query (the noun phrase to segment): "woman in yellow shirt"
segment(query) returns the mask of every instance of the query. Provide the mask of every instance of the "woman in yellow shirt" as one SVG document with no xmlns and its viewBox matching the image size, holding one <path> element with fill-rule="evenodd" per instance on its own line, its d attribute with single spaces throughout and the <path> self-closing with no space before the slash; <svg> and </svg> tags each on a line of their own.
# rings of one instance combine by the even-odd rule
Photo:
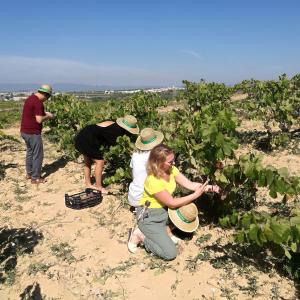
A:
<svg viewBox="0 0 300 300">
<path fill-rule="evenodd" d="M 161 144 L 151 150 L 147 165 L 147 171 L 148 175 L 144 184 L 144 191 L 143 196 L 140 200 L 137 215 L 138 217 L 145 203 L 149 204 L 146 218 L 138 218 L 138 227 L 131 234 L 128 244 L 129 252 L 135 253 L 138 243 L 143 242 L 146 250 L 164 259 L 169 260 L 176 258 L 177 252 L 176 247 L 174 243 L 167 232 L 168 215 L 167 208 L 177 208 L 190 203 L 202 195 L 206 191 L 214 191 L 218 192 L 218 187 L 194 182 L 192 182 L 181 173 L 174 165 L 175 162 L 173 150 L 165 145 Z M 184 197 L 173 198 L 172 195 L 176 187 L 176 183 L 194 192 Z"/>
</svg>

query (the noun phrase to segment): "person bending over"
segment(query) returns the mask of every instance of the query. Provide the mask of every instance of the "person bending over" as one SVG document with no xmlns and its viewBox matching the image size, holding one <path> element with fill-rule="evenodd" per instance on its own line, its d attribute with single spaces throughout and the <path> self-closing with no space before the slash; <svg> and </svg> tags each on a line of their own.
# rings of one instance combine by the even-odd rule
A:
<svg viewBox="0 0 300 300">
<path fill-rule="evenodd" d="M 97 124 L 88 125 L 79 131 L 75 138 L 75 147 L 84 157 L 84 167 L 85 183 L 86 187 L 92 188 L 100 190 L 103 194 L 107 194 L 108 191 L 102 186 L 102 174 L 104 166 L 103 152 L 98 149 L 102 146 L 106 146 L 108 147 L 116 144 L 116 141 L 119 136 L 137 134 L 139 133 L 139 129 L 136 118 L 130 115 L 126 115 L 125 117 L 119 118 L 115 121 L 109 120 L 105 120 Z M 96 184 L 94 187 L 91 183 L 91 168 L 92 162 L 95 162 L 95 174 Z"/>
</svg>

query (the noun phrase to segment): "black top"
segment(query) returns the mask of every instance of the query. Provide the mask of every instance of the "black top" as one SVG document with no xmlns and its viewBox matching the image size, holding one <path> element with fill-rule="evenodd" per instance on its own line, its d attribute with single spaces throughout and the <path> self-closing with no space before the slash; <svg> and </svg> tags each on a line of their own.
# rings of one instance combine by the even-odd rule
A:
<svg viewBox="0 0 300 300">
<path fill-rule="evenodd" d="M 103 127 L 96 125 L 88 125 L 79 131 L 79 132 L 75 138 L 75 148 L 81 153 L 91 158 L 96 159 L 103 159 L 103 153 L 99 150 L 100 146 L 108 146 L 115 145 L 118 137 L 127 134 L 131 134 L 116 123 L 114 123 L 108 126 Z"/>
</svg>

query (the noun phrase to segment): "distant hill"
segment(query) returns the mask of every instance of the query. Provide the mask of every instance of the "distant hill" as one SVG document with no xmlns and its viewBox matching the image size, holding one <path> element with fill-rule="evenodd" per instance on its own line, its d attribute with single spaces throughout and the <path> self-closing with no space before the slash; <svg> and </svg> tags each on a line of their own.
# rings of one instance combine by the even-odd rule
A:
<svg viewBox="0 0 300 300">
<path fill-rule="evenodd" d="M 155 88 L 161 88 L 162 86 L 120 86 L 98 85 L 75 84 L 70 83 L 54 83 L 52 85 L 54 92 L 63 92 L 61 91 L 69 92 L 90 91 L 94 91 L 115 90 L 138 89 Z M 13 84 L 7 83 L 0 83 L 0 92 L 25 92 L 34 91 L 42 84 L 36 84 L 32 83 L 28 84 L 18 83 Z"/>
<path fill-rule="evenodd" d="M 92 85 L 65 83 L 56 83 L 52 84 L 53 89 L 55 92 L 60 91 L 83 91 L 100 90 L 104 90 L 111 89 L 111 87 L 109 86 L 100 86 Z M 3 92 L 9 92 L 13 91 L 17 92 L 22 91 L 34 91 L 42 84 L 34 84 L 36 83 L 28 84 L 18 83 L 14 84 L 0 83 L 0 91 Z"/>
</svg>

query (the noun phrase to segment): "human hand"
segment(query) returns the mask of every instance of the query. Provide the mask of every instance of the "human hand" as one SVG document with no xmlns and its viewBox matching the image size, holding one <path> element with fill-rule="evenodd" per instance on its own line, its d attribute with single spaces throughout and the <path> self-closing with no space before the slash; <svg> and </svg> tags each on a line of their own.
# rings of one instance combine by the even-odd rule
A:
<svg viewBox="0 0 300 300">
<path fill-rule="evenodd" d="M 207 185 L 209 181 L 209 179 L 203 184 L 199 183 L 197 186 L 197 187 L 194 192 L 195 193 L 193 193 L 196 198 L 195 199 L 201 196 L 205 191 L 207 187 Z"/>
<path fill-rule="evenodd" d="M 215 193 L 220 193 L 221 189 L 218 185 L 213 185 L 213 190 L 211 190 Z"/>
<path fill-rule="evenodd" d="M 219 193 L 220 191 L 220 187 L 217 185 L 207 185 L 205 191 L 206 192 L 210 192 Z"/>
<path fill-rule="evenodd" d="M 197 182 L 193 182 L 193 189 L 194 191 L 199 188 L 203 185 L 203 183 Z M 206 190 L 209 186 L 211 189 L 212 185 L 206 185 L 205 193 L 207 190 Z M 209 180 L 208 178 L 208 180 L 207 183 Z"/>
<path fill-rule="evenodd" d="M 50 119 L 52 119 L 56 116 L 55 115 L 49 112 L 45 112 L 47 117 Z"/>
</svg>

